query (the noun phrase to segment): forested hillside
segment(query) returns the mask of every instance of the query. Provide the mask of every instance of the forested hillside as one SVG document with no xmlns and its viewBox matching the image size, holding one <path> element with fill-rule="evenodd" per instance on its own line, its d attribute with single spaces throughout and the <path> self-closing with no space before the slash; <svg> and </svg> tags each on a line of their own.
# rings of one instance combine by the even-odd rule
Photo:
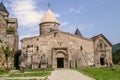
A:
<svg viewBox="0 0 120 80">
<path fill-rule="evenodd" d="M 112 52 L 113 50 L 112 57 L 113 55 L 113 60 L 114 64 L 120 64 L 120 43 L 113 45 L 112 49 L 113 48 Z"/>
<path fill-rule="evenodd" d="M 113 45 L 112 49 L 113 53 L 120 49 L 120 43 Z"/>
</svg>

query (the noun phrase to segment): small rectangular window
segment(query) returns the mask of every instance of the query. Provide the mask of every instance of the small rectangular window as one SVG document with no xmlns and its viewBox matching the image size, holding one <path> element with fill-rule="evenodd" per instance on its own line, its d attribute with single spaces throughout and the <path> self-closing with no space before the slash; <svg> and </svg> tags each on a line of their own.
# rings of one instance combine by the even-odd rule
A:
<svg viewBox="0 0 120 80">
<path fill-rule="evenodd" d="M 39 49 L 38 45 L 36 48 L 37 52 Z"/>
</svg>

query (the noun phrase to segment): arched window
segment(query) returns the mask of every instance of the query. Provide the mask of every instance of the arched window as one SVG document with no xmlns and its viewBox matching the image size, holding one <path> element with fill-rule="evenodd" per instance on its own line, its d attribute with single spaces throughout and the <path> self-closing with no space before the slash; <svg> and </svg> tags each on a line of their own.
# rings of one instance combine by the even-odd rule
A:
<svg viewBox="0 0 120 80">
<path fill-rule="evenodd" d="M 99 47 L 100 51 L 104 50 L 103 49 L 103 45 L 101 41 Z"/>
<path fill-rule="evenodd" d="M 103 40 L 99 40 L 98 47 L 100 52 L 101 51 L 105 51 L 106 46 Z"/>
</svg>

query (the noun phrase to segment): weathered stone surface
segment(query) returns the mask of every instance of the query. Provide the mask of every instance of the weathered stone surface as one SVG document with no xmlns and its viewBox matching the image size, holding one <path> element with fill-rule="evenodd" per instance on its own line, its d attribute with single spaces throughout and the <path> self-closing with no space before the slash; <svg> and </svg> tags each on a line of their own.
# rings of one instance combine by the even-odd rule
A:
<svg viewBox="0 0 120 80">
<path fill-rule="evenodd" d="M 57 30 L 59 25 L 57 25 L 57 29 L 54 29 L 55 26 L 52 24 L 56 24 L 56 21 L 55 23 L 51 21 L 50 23 L 51 18 L 50 20 L 45 20 L 50 22 L 40 23 L 41 24 L 40 26 L 42 34 L 38 36 L 33 37 L 25 38 L 21 40 L 22 44 L 22 52 L 23 56 L 25 53 L 27 56 L 27 57 L 25 61 L 26 63 L 27 61 L 26 66 L 29 65 L 30 65 L 34 68 L 40 68 L 44 67 L 42 66 L 43 64 L 47 66 L 45 67 L 60 68 L 58 67 L 71 68 L 80 67 L 97 66 L 106 65 L 106 61 L 112 61 L 111 50 L 111 45 L 109 41 L 102 35 L 99 35 L 92 38 L 91 39 L 83 37 L 84 36 L 75 35 L 65 32 Z M 54 30 L 50 31 L 51 27 Z M 48 19 L 49 19 L 49 17 L 45 18 Z M 32 60 L 31 58 L 32 56 Z"/>
<path fill-rule="evenodd" d="M 9 13 L 4 11 L 0 10 L 0 39 L 1 43 L 0 46 L 1 44 L 4 48 L 5 47 L 9 45 L 13 50 L 14 48 L 14 51 L 17 51 L 18 49 L 18 40 L 19 42 L 17 27 L 18 29 L 18 25 L 17 20 L 16 18 L 9 18 Z M 0 60 L 3 60 L 1 61 L 0 62 L 0 67 L 6 67 L 6 61 L 5 56 L 3 50 L 3 48 L 1 53 L 0 51 Z M 13 58 L 14 60 L 13 56 L 8 58 L 9 59 L 8 66 L 10 68 L 12 68 L 14 65 L 13 60 L 14 62 Z M 7 33 L 7 29 L 11 26 L 15 28 L 13 29 L 16 31 L 9 33 Z M 3 6 L 3 2 L 2 5 L 0 2 L 0 6 Z M 6 9 L 5 6 L 4 8 Z"/>
</svg>

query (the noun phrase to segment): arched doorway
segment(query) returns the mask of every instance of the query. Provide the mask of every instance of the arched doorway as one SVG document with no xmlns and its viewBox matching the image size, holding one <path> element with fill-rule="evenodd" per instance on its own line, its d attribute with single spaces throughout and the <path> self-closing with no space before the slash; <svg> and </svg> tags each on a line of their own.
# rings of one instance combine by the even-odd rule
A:
<svg viewBox="0 0 120 80">
<path fill-rule="evenodd" d="M 105 65 L 105 56 L 102 54 L 101 53 L 100 60 L 100 65 Z"/>
<path fill-rule="evenodd" d="M 68 68 L 68 64 L 69 66 L 68 61 L 68 53 L 67 48 L 53 48 L 52 51 L 53 52 L 52 55 L 52 66 L 54 69 L 57 68 Z"/>
<path fill-rule="evenodd" d="M 57 58 L 57 68 L 64 68 L 64 58 Z"/>
<path fill-rule="evenodd" d="M 64 68 L 64 62 L 65 54 L 64 53 L 60 51 L 61 52 L 57 52 L 56 54 L 56 58 L 57 60 L 56 59 L 57 64 L 57 68 Z"/>
<path fill-rule="evenodd" d="M 21 54 L 21 50 L 19 50 L 15 53 L 14 58 L 14 67 L 17 69 L 19 69 L 19 63 L 20 65 L 19 61 L 19 57 Z"/>
</svg>

